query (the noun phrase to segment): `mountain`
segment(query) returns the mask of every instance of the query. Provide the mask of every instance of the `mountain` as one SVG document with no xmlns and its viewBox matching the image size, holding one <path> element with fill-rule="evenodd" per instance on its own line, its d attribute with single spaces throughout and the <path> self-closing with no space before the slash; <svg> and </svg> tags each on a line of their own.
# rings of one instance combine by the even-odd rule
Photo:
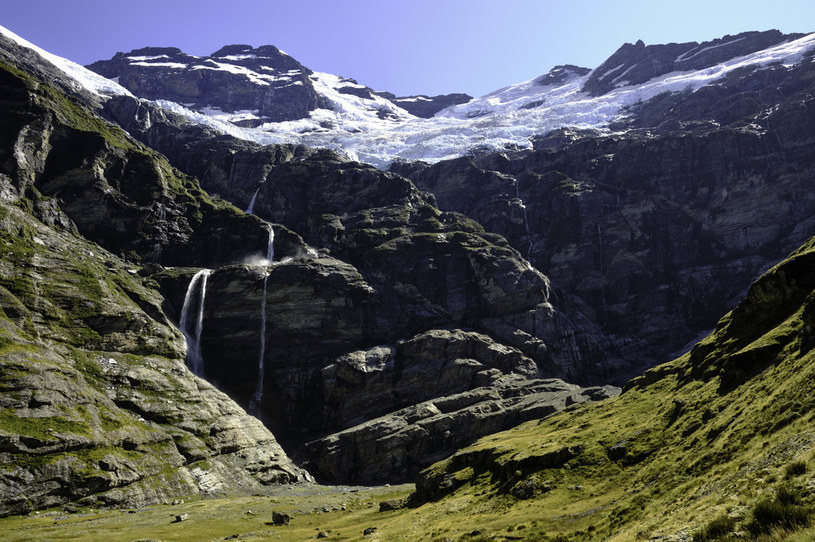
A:
<svg viewBox="0 0 815 542">
<path fill-rule="evenodd" d="M 73 501 L 81 505 L 141 506 L 185 495 L 242 489 L 261 491 L 265 485 L 310 480 L 309 474 L 294 465 L 269 431 L 221 391 L 191 373 L 183 364 L 185 342 L 162 308 L 163 300 L 155 284 L 140 275 L 140 259 L 168 262 L 183 258 L 202 265 L 236 258 L 231 237 L 265 244 L 267 233 L 260 221 L 202 192 L 197 182 L 174 169 L 161 155 L 141 145 L 42 78 L 20 61 L 16 45 L 3 38 L 0 66 L 2 145 L 0 152 L 0 232 L 2 259 L 0 278 L 0 405 L 0 515 L 20 514 Z"/>
<path fill-rule="evenodd" d="M 227 46 L 208 58 L 193 58 L 176 49 L 141 49 L 92 66 L 117 82 L 43 52 L 5 30 L 1 33 L 0 176 L 7 254 L 3 259 L 4 403 L 0 457 L 3 515 L 61 504 L 129 506 L 160 502 L 191 493 L 261 494 L 280 482 L 381 483 L 418 480 L 411 510 L 394 510 L 384 531 L 421 538 L 472 533 L 474 516 L 497 539 L 540 538 L 552 532 L 578 539 L 688 536 L 700 510 L 740 499 L 732 526 L 756 533 L 757 484 L 771 483 L 779 503 L 790 490 L 800 513 L 809 514 L 808 436 L 811 270 L 813 219 L 813 36 L 748 33 L 700 44 L 625 45 L 597 70 L 561 65 L 540 78 L 419 117 L 398 105 L 399 99 L 337 76 L 313 73 L 274 47 Z M 668 523 L 647 510 L 648 501 L 673 515 Z M 642 374 L 686 345 L 690 353 Z M 791 256 L 748 289 L 753 280 L 793 251 Z"/>
<path fill-rule="evenodd" d="M 277 217 L 272 224 L 201 190 L 199 182 L 98 114 L 132 106 L 150 118 L 149 126 L 175 131 L 174 114 L 149 108 L 112 83 L 106 83 L 58 58 L 55 65 L 14 35 L 3 33 L 1 51 L 3 91 L 2 178 L 8 245 L 3 281 L 7 336 L 3 430 L 3 515 L 80 500 L 82 505 L 137 506 L 197 492 L 261 491 L 265 485 L 312 479 L 286 456 L 277 442 L 326 482 L 380 482 L 409 479 L 423 467 L 483 434 L 580 402 L 612 396 L 620 390 L 610 386 L 584 388 L 556 378 L 583 372 L 602 382 L 620 362 L 609 343 L 575 305 L 552 299 L 549 282 L 504 241 L 461 214 L 440 212 L 408 179 L 327 152 L 292 146 L 265 147 L 232 138 L 206 138 L 207 130 L 194 126 L 187 142 L 210 154 L 210 176 L 220 177 L 219 165 L 230 160 L 229 170 L 247 169 L 238 186 L 259 216 Z M 275 181 L 260 192 L 253 177 L 275 165 Z M 199 345 L 204 364 L 193 357 Z"/>
<path fill-rule="evenodd" d="M 630 108 L 660 95 L 694 91 L 704 87 L 715 88 L 717 81 L 729 75 L 780 64 L 789 67 L 809 58 L 815 37 L 767 32 L 748 32 L 708 42 L 661 45 L 625 44 L 596 70 L 562 65 L 533 80 L 507 87 L 471 101 L 465 96 L 419 97 L 390 100 L 387 92 L 376 92 L 345 77 L 308 71 L 290 58 L 282 67 L 247 46 L 229 46 L 211 57 L 194 58 L 182 53 L 133 51 L 88 66 L 107 77 L 115 78 L 133 93 L 200 122 L 209 122 L 223 132 L 263 144 L 286 143 L 339 150 L 353 158 L 384 167 L 399 159 L 432 161 L 455 158 L 477 151 L 501 152 L 533 148 L 529 138 L 560 128 L 598 129 L 605 133 L 617 131 L 614 124 L 631 116 Z M 298 111 L 297 115 L 268 113 L 266 104 L 274 92 L 282 93 L 279 107 Z M 412 103 L 450 105 L 439 111 L 435 105 L 424 114 L 408 106 Z M 162 95 L 149 85 L 168 87 Z M 298 107 L 288 105 L 295 93 Z M 416 118 L 432 111 L 436 113 L 430 118 Z"/>
<path fill-rule="evenodd" d="M 108 78 L 113 79 L 139 97 L 154 100 L 169 100 L 214 117 L 239 125 L 253 128 L 267 124 L 308 119 L 319 120 L 321 110 L 330 110 L 370 120 L 397 121 L 416 117 L 427 118 L 447 106 L 468 101 L 472 98 L 461 93 L 433 97 L 423 96 L 398 97 L 389 92 L 377 92 L 350 79 L 312 71 L 272 45 L 256 48 L 246 45 L 228 45 L 206 57 L 190 56 L 175 48 L 146 47 L 126 53 L 117 53 L 111 60 L 94 62 L 88 68 Z"/>
</svg>

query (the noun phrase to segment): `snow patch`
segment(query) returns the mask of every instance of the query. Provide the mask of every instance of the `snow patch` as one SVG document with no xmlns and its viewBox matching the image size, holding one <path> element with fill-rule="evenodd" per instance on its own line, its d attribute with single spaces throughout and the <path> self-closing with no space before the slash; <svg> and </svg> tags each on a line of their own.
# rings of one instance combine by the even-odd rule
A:
<svg viewBox="0 0 815 542">
<path fill-rule="evenodd" d="M 165 59 L 169 59 L 169 55 L 161 54 L 163 55 L 147 56 L 131 56 L 125 57 L 129 60 L 136 62 L 143 62 L 147 61 Z"/>
<path fill-rule="evenodd" d="M 147 62 L 140 61 L 136 62 L 131 62 L 130 65 L 136 66 L 159 67 L 165 67 L 179 69 L 184 69 L 188 67 L 187 64 L 172 62 Z"/>
</svg>

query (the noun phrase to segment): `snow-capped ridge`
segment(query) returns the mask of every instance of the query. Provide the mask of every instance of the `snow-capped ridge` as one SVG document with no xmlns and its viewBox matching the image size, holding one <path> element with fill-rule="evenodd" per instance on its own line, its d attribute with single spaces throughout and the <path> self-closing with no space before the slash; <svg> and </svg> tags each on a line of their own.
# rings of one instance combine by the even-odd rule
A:
<svg viewBox="0 0 815 542">
<path fill-rule="evenodd" d="M 119 95 L 133 96 L 133 94 L 121 85 L 90 70 L 76 63 L 48 52 L 31 43 L 4 27 L 0 26 L 0 34 L 22 47 L 32 50 L 48 62 L 52 64 L 79 84 L 83 89 L 100 98 L 104 99 L 110 96 Z"/>
<path fill-rule="evenodd" d="M 549 72 L 528 81 L 507 86 L 476 99 L 463 95 L 398 97 L 388 92 L 376 91 L 352 79 L 310 70 L 274 46 L 228 45 L 205 58 L 188 55 L 176 48 L 146 47 L 92 64 L 98 74 L 41 50 L 2 28 L 2 33 L 23 46 L 30 47 L 97 96 L 136 95 L 212 130 L 263 144 L 288 143 L 331 149 L 384 168 L 397 159 L 437 161 L 475 152 L 531 149 L 533 138 L 561 128 L 607 132 L 630 114 L 631 107 L 664 93 L 693 92 L 706 85 L 715 84 L 737 69 L 796 65 L 815 49 L 815 34 L 786 36 L 776 31 L 746 33 L 707 42 L 663 45 L 625 44 L 595 70 L 571 65 L 554 66 Z M 162 81 L 198 74 L 191 82 L 207 76 L 209 83 L 192 94 L 166 95 L 166 88 L 186 88 L 182 85 L 161 86 Z M 118 78 L 120 85 L 101 75 Z"/>
<path fill-rule="evenodd" d="M 475 150 L 491 151 L 530 149 L 532 137 L 563 127 L 608 131 L 608 126 L 628 114 L 627 108 L 663 93 L 692 91 L 721 79 L 734 70 L 750 66 L 760 67 L 780 63 L 787 66 L 800 62 L 806 52 L 815 48 L 815 33 L 698 70 L 677 71 L 666 73 L 639 84 L 628 81 L 632 66 L 623 64 L 609 79 L 612 89 L 596 97 L 584 88 L 597 72 L 575 66 L 557 66 L 544 75 L 528 81 L 509 86 L 476 99 L 444 109 L 431 118 L 417 118 L 388 99 L 353 80 L 330 74 L 314 72 L 309 78 L 316 92 L 325 99 L 325 105 L 312 110 L 308 116 L 297 120 L 264 123 L 255 129 L 239 128 L 240 136 L 261 143 L 298 143 L 320 148 L 343 149 L 365 161 L 384 168 L 395 159 L 416 159 L 432 162 L 464 155 Z M 208 112 L 223 126 L 228 125 L 231 113 Z"/>
</svg>

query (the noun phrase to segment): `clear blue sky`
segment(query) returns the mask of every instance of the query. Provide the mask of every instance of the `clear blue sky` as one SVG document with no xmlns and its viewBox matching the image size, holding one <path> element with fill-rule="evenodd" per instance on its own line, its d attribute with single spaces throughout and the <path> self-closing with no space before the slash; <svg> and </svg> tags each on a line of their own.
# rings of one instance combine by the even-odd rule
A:
<svg viewBox="0 0 815 542">
<path fill-rule="evenodd" d="M 815 32 L 815 0 L 558 0 L 188 0 L 2 0 L 0 24 L 44 49 L 82 64 L 145 46 L 177 46 L 189 54 L 206 55 L 229 43 L 274 44 L 311 69 L 355 78 L 362 84 L 401 95 L 464 92 L 476 96 L 547 73 L 554 65 L 568 63 L 594 68 L 624 43 L 641 39 L 648 44 L 707 40 L 744 31 L 776 28 L 785 32 Z"/>
</svg>

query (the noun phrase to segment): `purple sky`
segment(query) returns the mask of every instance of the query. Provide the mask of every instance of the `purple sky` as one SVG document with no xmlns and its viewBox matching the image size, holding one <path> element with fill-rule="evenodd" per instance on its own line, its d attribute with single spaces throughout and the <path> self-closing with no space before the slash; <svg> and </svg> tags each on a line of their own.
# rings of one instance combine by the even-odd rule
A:
<svg viewBox="0 0 815 542">
<path fill-rule="evenodd" d="M 82 64 L 145 46 L 177 46 L 189 54 L 206 55 L 229 43 L 274 44 L 311 69 L 355 78 L 362 84 L 401 95 L 464 92 L 477 96 L 544 74 L 555 65 L 568 63 L 594 68 L 624 43 L 641 39 L 647 44 L 707 40 L 743 31 L 776 28 L 784 32 L 815 32 L 815 0 L 675 0 L 670 2 L 627 0 L 206 0 L 194 1 L 158 0 L 3 0 L 0 24 L 42 48 Z"/>
</svg>

